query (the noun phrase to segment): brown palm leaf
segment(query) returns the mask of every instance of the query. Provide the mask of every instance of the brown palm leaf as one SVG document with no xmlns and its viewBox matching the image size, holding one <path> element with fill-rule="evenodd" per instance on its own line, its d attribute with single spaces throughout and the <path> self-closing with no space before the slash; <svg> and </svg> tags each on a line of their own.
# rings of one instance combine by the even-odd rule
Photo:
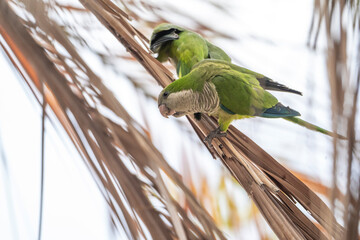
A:
<svg viewBox="0 0 360 240">
<path fill-rule="evenodd" d="M 360 83 L 360 41 L 358 37 L 360 33 L 360 28 L 359 24 L 360 20 L 360 6 L 359 1 L 346 1 L 338 0 L 321 2 L 320 0 L 314 0 L 313 24 L 310 30 L 309 39 L 314 35 L 314 46 L 316 45 L 318 36 L 322 26 L 325 26 L 327 48 L 326 57 L 328 79 L 331 92 L 332 120 L 332 125 L 333 131 L 343 130 L 347 132 L 348 142 L 344 145 L 339 143 L 338 139 L 333 139 L 333 169 L 332 190 L 330 196 L 332 210 L 335 212 L 335 200 L 338 199 L 342 204 L 344 225 L 346 230 L 344 237 L 346 239 L 353 239 L 358 238 L 358 232 L 360 213 L 360 175 L 358 170 L 359 166 L 354 159 L 359 152 L 358 145 L 360 140 L 356 141 L 356 116 L 358 113 L 358 99 Z M 345 198 L 338 188 L 339 182 L 343 180 L 343 175 L 338 168 L 339 164 L 347 166 L 346 175 L 346 187 Z M 349 103 L 345 102 L 348 98 Z M 318 19 L 316 23 L 314 19 Z"/>
<path fill-rule="evenodd" d="M 217 140 L 212 155 L 220 158 L 224 164 L 249 194 L 255 202 L 267 221 L 279 238 L 284 239 L 296 238 L 297 239 L 314 239 L 325 238 L 324 233 L 317 227 L 299 210 L 295 204 L 296 199 L 305 209 L 309 211 L 325 230 L 336 238 L 340 237 L 343 231 L 342 227 L 338 224 L 329 209 L 314 192 L 313 192 L 304 184 L 253 142 L 232 126 L 228 133 L 228 139 Z M 163 87 L 171 82 L 170 73 L 160 64 L 154 59 L 149 54 L 135 39 L 135 37 L 140 37 L 137 30 L 133 28 L 119 9 L 108 0 L 99 1 L 85 0 L 81 0 L 85 7 L 89 9 L 119 40 L 128 50 Z M 187 117 L 198 135 L 202 140 L 212 129 L 216 128 L 216 123 L 215 119 L 207 117 L 199 122 L 195 121 L 192 117 Z"/>
<path fill-rule="evenodd" d="M 184 185 L 180 177 L 166 162 L 159 151 L 154 147 L 144 131 L 129 115 L 102 82 L 91 70 L 79 55 L 61 28 L 47 17 L 45 6 L 40 2 L 36 5 L 32 2 L 26 2 L 15 7 L 20 7 L 22 11 L 32 14 L 36 20 L 37 25 L 25 20 L 21 21 L 9 6 L 8 2 L 0 0 L 0 33 L 5 41 L 2 45 L 9 57 L 39 100 L 42 96 L 66 131 L 101 187 L 105 190 L 103 194 L 113 213 L 113 221 L 119 223 L 130 239 L 148 238 L 159 239 L 225 239 L 205 210 L 199 205 L 191 193 Z M 183 193 L 188 203 L 190 213 L 186 212 L 170 194 L 162 176 L 164 172 L 177 186 L 179 192 Z M 53 45 L 53 41 L 61 44 L 71 57 L 70 59 L 59 53 Z M 102 110 L 105 108 L 115 113 L 116 119 L 107 117 L 100 111 L 100 105 Z M 88 80 L 84 81 L 83 76 L 87 76 Z M 122 120 L 124 124 L 114 122 Z M 69 61 L 73 64 L 70 68 Z"/>
<path fill-rule="evenodd" d="M 196 239 L 201 238 L 207 239 L 224 238 L 207 214 L 196 202 L 191 194 L 183 185 L 178 175 L 169 167 L 141 129 L 80 57 L 62 29 L 46 17 L 45 7 L 40 5 L 36 7 L 24 0 L 27 11 L 35 17 L 37 26 L 28 21 L 19 22 L 19 18 L 11 11 L 6 1 L 0 0 L 0 32 L 6 42 L 10 58 L 16 56 L 18 67 L 36 95 L 41 97 L 43 87 L 46 100 L 97 178 L 100 184 L 108 190 L 103 193 L 113 211 L 114 215 L 127 231 L 129 237 L 147 236 L 140 225 L 138 218 L 142 221 L 152 237 L 157 239 L 184 238 Z M 315 193 L 252 141 L 232 126 L 228 133 L 228 139 L 215 140 L 213 155 L 219 158 L 249 194 L 269 224 L 280 239 L 319 239 L 331 235 L 338 239 L 342 235 L 343 229 L 336 221 L 329 209 Z M 151 56 L 143 46 L 148 40 L 129 23 L 127 14 L 110 1 L 81 0 L 84 6 L 96 16 L 119 40 L 127 49 L 163 87 L 172 81 L 172 74 Z M 194 222 L 170 195 L 161 177 L 163 171 L 184 193 L 193 216 L 198 220 Z M 199 122 L 187 117 L 202 141 L 206 135 L 216 127 L 216 119 L 206 117 Z M 56 51 L 51 41 L 59 42 L 69 53 L 76 68 L 70 67 L 63 56 Z M 107 108 L 126 123 L 125 127 L 100 113 L 98 103 Z M 300 203 L 319 223 L 322 227 L 316 225 L 297 207 L 296 202 Z M 166 210 L 166 214 L 162 213 L 152 204 L 151 197 L 158 199 Z M 79 71 L 89 77 L 85 83 L 79 76 Z M 138 178 L 139 174 L 151 183 L 146 183 Z M 130 171 L 127 167 L 129 163 L 137 166 Z M 30 31 L 32 36 L 25 30 L 24 23 Z M 131 211 L 126 205 L 131 205 Z M 42 30 L 37 32 L 36 27 Z"/>
</svg>

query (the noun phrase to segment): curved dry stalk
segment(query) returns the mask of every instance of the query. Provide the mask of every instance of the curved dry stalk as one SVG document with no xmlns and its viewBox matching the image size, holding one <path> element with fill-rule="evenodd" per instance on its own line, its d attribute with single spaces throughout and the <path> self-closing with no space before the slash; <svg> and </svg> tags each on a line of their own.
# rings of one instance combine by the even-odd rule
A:
<svg viewBox="0 0 360 240">
<path fill-rule="evenodd" d="M 0 0 L 0 33 L 4 41 L 2 45 L 6 48 L 8 55 L 24 78 L 36 96 L 42 95 L 62 125 L 92 173 L 101 189 L 104 197 L 112 211 L 112 218 L 116 225 L 120 224 L 129 239 L 149 238 L 158 239 L 226 239 L 213 222 L 211 218 L 181 181 L 181 177 L 169 166 L 160 153 L 153 145 L 141 127 L 130 116 L 97 76 L 91 70 L 77 52 L 61 28 L 47 17 L 47 12 L 43 5 L 32 6 L 33 2 L 23 2 L 28 14 L 32 14 L 36 20 L 37 26 L 25 21 L 26 28 L 19 18 L 11 9 L 6 0 Z M 185 211 L 173 198 L 161 178 L 160 172 L 164 172 L 186 198 L 188 206 L 190 211 Z M 64 58 L 53 45 L 54 41 L 61 45 L 69 54 L 72 58 Z M 110 119 L 100 111 L 106 108 L 116 115 L 116 119 Z M 71 68 L 68 64 L 69 60 L 73 64 Z M 118 124 L 120 119 L 124 124 Z"/>
<path fill-rule="evenodd" d="M 215 146 L 211 153 L 215 156 L 219 157 L 232 174 L 245 189 L 254 201 L 271 227 L 280 239 L 325 239 L 326 235 L 330 234 L 337 239 L 342 235 L 343 229 L 336 221 L 330 210 L 326 205 L 319 197 L 297 178 L 277 162 L 268 154 L 234 127 L 230 127 L 228 134 L 229 141 L 221 139 L 215 141 Z M 135 39 L 139 31 L 132 27 L 120 10 L 118 12 L 116 7 L 109 10 L 110 0 L 95 1 L 93 0 L 81 0 L 85 7 L 91 11 L 98 19 L 103 24 L 108 28 L 127 49 L 145 68 L 158 82 L 160 85 L 165 86 L 171 82 L 171 73 L 166 69 L 157 61 L 149 55 L 148 51 L 144 49 Z M 190 122 L 198 135 L 202 140 L 211 130 L 216 128 L 216 122 L 214 118 L 205 117 L 199 122 L 188 116 Z M 323 229 L 318 227 L 308 218 L 301 212 L 295 204 L 296 200 L 319 222 Z M 281 189 L 281 191 L 270 191 L 275 189 Z M 264 177 L 269 179 L 263 182 Z M 255 170 L 260 168 L 262 172 Z"/>
</svg>

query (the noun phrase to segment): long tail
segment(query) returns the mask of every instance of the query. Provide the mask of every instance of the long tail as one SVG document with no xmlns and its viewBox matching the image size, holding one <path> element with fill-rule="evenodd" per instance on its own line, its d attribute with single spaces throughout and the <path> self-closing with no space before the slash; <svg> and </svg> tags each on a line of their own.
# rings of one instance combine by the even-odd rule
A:
<svg viewBox="0 0 360 240">
<path fill-rule="evenodd" d="M 301 92 L 290 88 L 267 77 L 263 77 L 261 78 L 257 78 L 262 88 L 263 88 L 267 90 L 274 91 L 287 92 L 297 94 L 302 96 L 302 94 Z"/>
<path fill-rule="evenodd" d="M 340 139 L 347 139 L 347 138 L 339 134 L 335 133 L 332 132 L 324 129 L 320 127 L 310 123 L 297 117 L 286 117 L 282 118 L 284 119 L 291 122 L 295 123 L 308 129 L 322 133 L 332 137 L 337 137 Z"/>
</svg>

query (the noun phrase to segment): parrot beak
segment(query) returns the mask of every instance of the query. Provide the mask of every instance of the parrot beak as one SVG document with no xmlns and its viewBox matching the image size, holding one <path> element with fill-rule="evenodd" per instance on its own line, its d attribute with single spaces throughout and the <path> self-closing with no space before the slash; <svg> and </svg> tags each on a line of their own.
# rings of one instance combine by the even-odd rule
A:
<svg viewBox="0 0 360 240">
<path fill-rule="evenodd" d="M 167 32 L 160 32 L 154 36 L 151 40 L 150 45 L 150 50 L 155 53 L 157 53 L 162 45 L 163 44 L 169 41 L 177 40 L 179 37 L 179 36 L 173 29 L 171 32 L 165 31 Z"/>
<path fill-rule="evenodd" d="M 166 118 L 168 118 L 169 115 L 173 115 L 175 112 L 175 110 L 171 110 L 164 104 L 160 104 L 159 106 L 159 110 L 162 116 Z"/>
</svg>

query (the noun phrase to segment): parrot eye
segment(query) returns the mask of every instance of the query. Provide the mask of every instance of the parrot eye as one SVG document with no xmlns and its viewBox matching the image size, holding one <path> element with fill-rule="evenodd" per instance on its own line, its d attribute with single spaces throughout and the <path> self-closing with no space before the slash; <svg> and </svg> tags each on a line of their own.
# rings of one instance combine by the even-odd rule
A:
<svg viewBox="0 0 360 240">
<path fill-rule="evenodd" d="M 163 95 L 164 98 L 168 97 L 169 93 L 170 92 L 164 92 Z"/>
</svg>

